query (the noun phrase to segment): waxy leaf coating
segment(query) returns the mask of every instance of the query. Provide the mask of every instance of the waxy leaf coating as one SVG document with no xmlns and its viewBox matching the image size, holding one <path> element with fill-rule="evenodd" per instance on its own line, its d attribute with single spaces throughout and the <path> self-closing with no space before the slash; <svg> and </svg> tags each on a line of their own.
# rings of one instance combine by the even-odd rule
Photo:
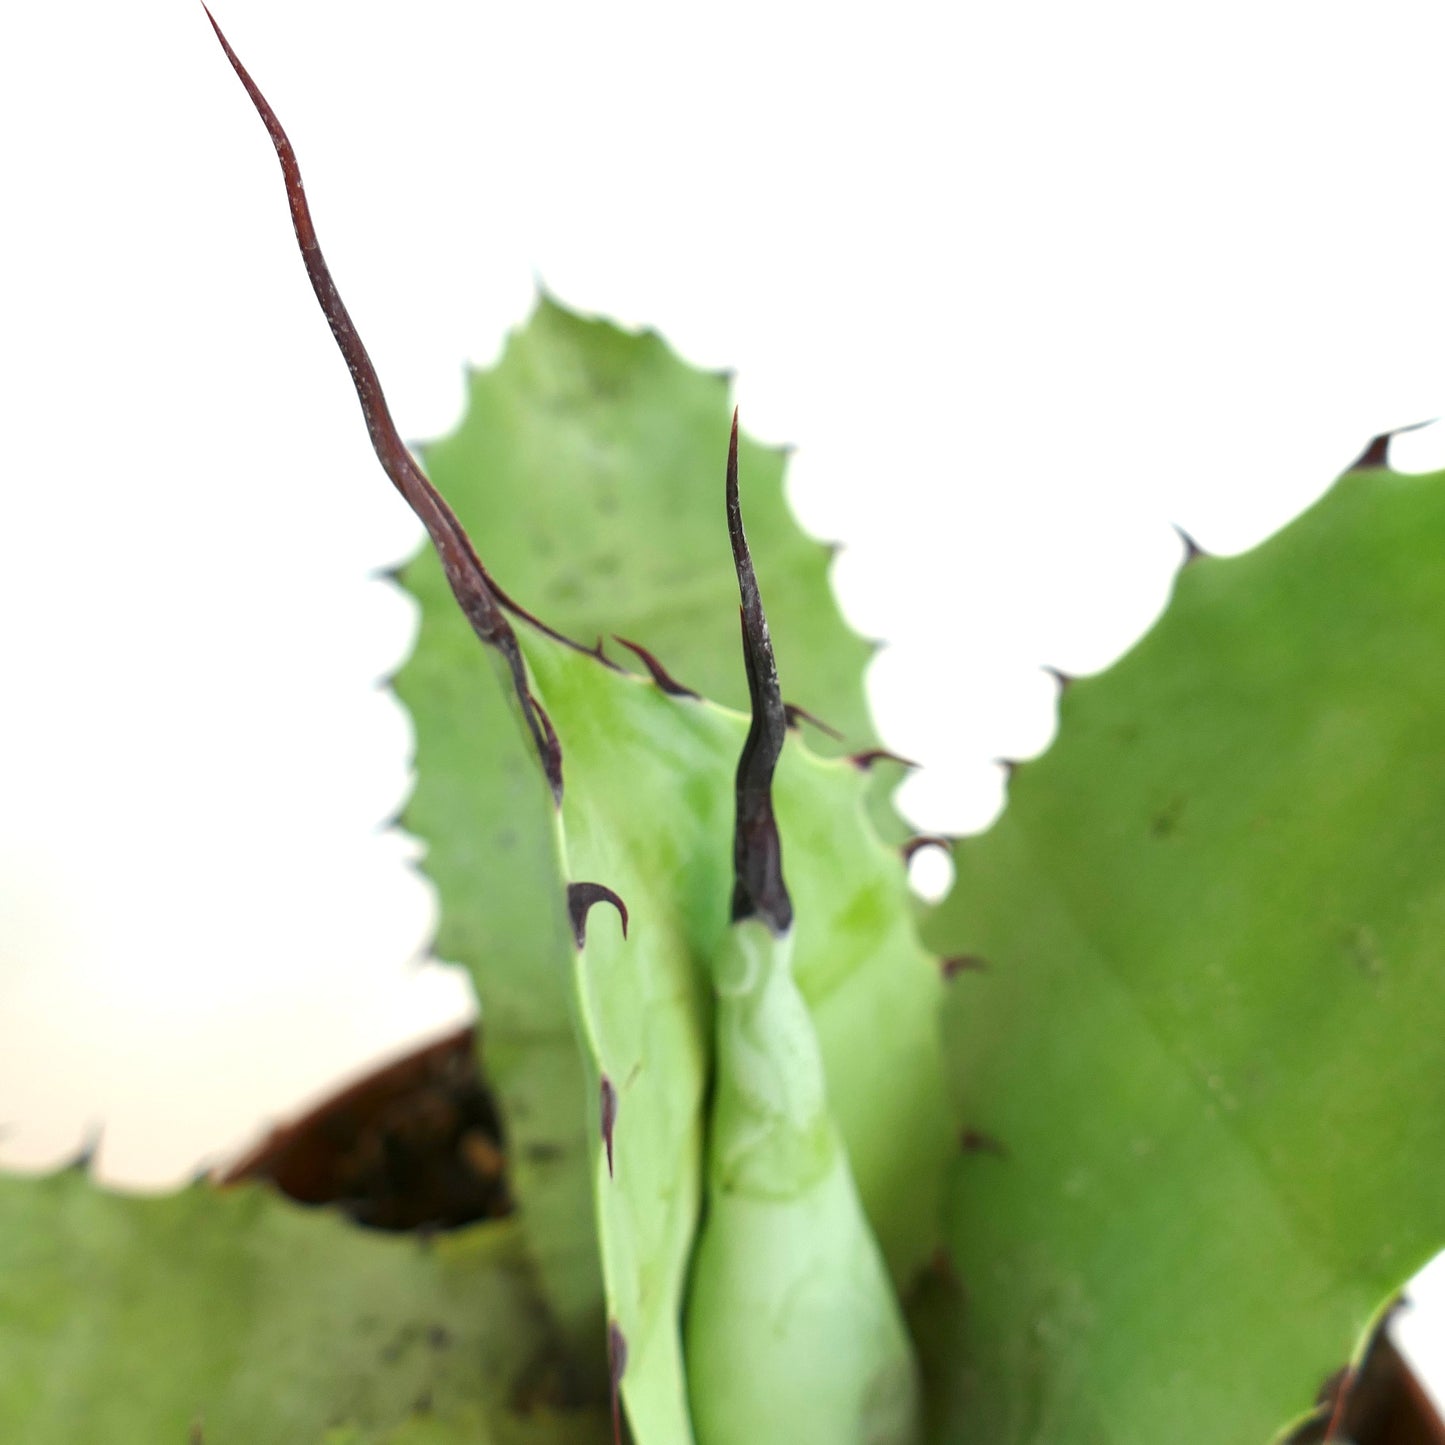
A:
<svg viewBox="0 0 1445 1445">
<path fill-rule="evenodd" d="M 1159 624 L 1121 663 L 1063 694 L 1058 742 L 1012 778 L 1007 811 L 988 833 L 956 844 L 957 885 L 926 928 L 939 950 L 983 956 L 990 968 L 954 978 L 948 1018 L 950 1065 L 964 1125 L 1001 1146 L 962 1154 L 952 1170 L 950 1251 L 967 1299 L 949 1380 L 955 1413 L 943 1441 L 1065 1445 L 1167 1439 L 1179 1445 L 1270 1439 L 1346 1360 L 1377 1311 L 1445 1241 L 1445 612 L 1445 474 L 1407 477 L 1376 469 L 1348 474 L 1310 511 L 1250 554 L 1190 561 Z"/>
</svg>

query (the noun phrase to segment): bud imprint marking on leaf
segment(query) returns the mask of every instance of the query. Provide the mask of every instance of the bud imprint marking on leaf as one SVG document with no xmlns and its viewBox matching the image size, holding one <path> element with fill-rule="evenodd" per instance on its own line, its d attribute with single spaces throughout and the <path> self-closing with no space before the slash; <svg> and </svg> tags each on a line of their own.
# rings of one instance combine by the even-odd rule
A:
<svg viewBox="0 0 1445 1445">
<path fill-rule="evenodd" d="M 793 973 L 793 906 L 783 879 L 781 845 L 772 800 L 773 775 L 788 731 L 772 647 L 738 505 L 736 413 L 726 471 L 728 523 L 742 599 L 743 650 L 753 714 L 736 775 L 733 923 L 712 962 L 716 1059 L 708 1153 L 708 1207 L 699 1235 L 687 1301 L 685 1343 L 692 1422 L 698 1445 L 754 1445 L 775 1439 L 793 1445 L 908 1445 L 916 1439 L 918 1380 L 912 1351 L 883 1258 L 863 1210 L 841 1135 L 830 1111 L 819 1037 Z"/>
</svg>

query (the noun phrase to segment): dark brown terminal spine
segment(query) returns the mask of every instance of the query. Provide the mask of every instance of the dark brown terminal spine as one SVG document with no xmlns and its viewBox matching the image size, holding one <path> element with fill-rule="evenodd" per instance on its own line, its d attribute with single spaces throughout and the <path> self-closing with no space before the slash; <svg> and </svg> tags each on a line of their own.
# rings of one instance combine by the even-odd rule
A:
<svg viewBox="0 0 1445 1445">
<path fill-rule="evenodd" d="M 726 507 L 729 532 L 740 592 L 743 653 L 753 714 L 736 773 L 736 815 L 734 849 L 735 882 L 731 914 L 734 921 L 758 916 L 776 936 L 788 932 L 794 914 L 783 876 L 780 839 L 773 808 L 772 781 L 788 728 L 767 621 L 741 517 L 738 480 L 738 417 L 734 411 L 726 472 Z"/>
<path fill-rule="evenodd" d="M 206 13 L 221 46 L 266 127 L 282 169 L 289 208 L 302 259 L 321 308 L 351 374 L 373 447 L 385 472 L 424 525 L 437 552 L 454 595 L 481 642 L 496 649 L 507 664 L 521 709 L 556 801 L 562 796 L 562 757 L 557 737 L 544 711 L 530 691 L 520 647 L 502 608 L 507 598 L 495 587 L 453 512 L 415 463 L 393 423 L 375 368 L 340 297 L 318 243 L 293 147 L 275 114 L 207 9 Z"/>
</svg>

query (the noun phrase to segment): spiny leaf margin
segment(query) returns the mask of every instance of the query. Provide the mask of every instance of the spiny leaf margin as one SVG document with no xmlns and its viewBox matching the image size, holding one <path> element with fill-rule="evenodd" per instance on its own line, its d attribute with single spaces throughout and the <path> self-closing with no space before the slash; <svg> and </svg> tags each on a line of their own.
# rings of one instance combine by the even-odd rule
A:
<svg viewBox="0 0 1445 1445">
<path fill-rule="evenodd" d="M 1347 1358 L 1386 1299 L 1445 1242 L 1445 1175 L 1425 1163 L 1445 1155 L 1445 1037 L 1439 1029 L 1445 869 L 1445 474 L 1410 478 L 1375 469 L 1348 474 L 1307 514 L 1248 555 L 1190 561 L 1158 626 L 1113 669 L 1068 688 L 1053 749 L 1015 772 L 1006 811 L 990 832 L 955 845 L 956 885 L 924 930 L 940 951 L 985 956 L 990 969 L 958 978 L 947 1019 L 951 1071 L 965 1134 L 990 1146 L 965 1152 L 952 1171 L 950 1248 L 966 1301 L 954 1311 L 951 1344 L 939 1315 L 931 1326 L 954 1381 L 939 1441 L 1082 1442 L 1265 1440 L 1308 1408 L 1323 1378 Z"/>
</svg>

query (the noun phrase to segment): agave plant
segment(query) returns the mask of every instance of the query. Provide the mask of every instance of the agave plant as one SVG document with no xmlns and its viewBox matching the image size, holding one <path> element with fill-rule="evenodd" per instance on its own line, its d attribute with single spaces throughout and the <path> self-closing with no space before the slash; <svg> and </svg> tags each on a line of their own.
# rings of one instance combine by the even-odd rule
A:
<svg viewBox="0 0 1445 1445">
<path fill-rule="evenodd" d="M 482 1006 L 481 1065 L 505 1158 L 505 1217 L 413 1237 L 362 1231 L 335 1211 L 310 1212 L 255 1183 L 139 1201 L 106 1194 L 80 1169 L 0 1184 L 0 1427 L 24 1441 L 299 1442 L 632 1441 L 643 1444 L 1237 1441 L 1343 1429 L 1356 1361 L 1396 1291 L 1445 1237 L 1439 960 L 1445 909 L 1445 782 L 1437 742 L 1445 716 L 1445 479 L 1393 474 L 1381 441 L 1308 514 L 1253 553 L 1226 561 L 1191 553 L 1160 625 L 1106 674 L 1060 681 L 1061 737 L 1045 757 L 1014 770 L 1007 813 L 988 834 L 955 843 L 956 886 L 922 915 L 906 883 L 907 841 L 875 781 L 887 767 L 861 701 L 866 644 L 846 630 L 827 591 L 827 552 L 796 530 L 782 501 L 782 459 L 741 434 L 722 379 L 689 371 L 657 339 L 576 317 L 545 297 L 494 370 L 473 375 L 466 420 L 418 461 L 403 444 L 316 241 L 296 161 L 279 121 L 217 31 L 276 148 L 304 263 L 355 384 L 381 465 L 424 523 L 433 545 L 398 576 L 422 607 L 422 634 L 395 687 L 416 721 L 418 784 L 404 815 L 443 901 L 438 953 L 469 968 Z"/>
</svg>

